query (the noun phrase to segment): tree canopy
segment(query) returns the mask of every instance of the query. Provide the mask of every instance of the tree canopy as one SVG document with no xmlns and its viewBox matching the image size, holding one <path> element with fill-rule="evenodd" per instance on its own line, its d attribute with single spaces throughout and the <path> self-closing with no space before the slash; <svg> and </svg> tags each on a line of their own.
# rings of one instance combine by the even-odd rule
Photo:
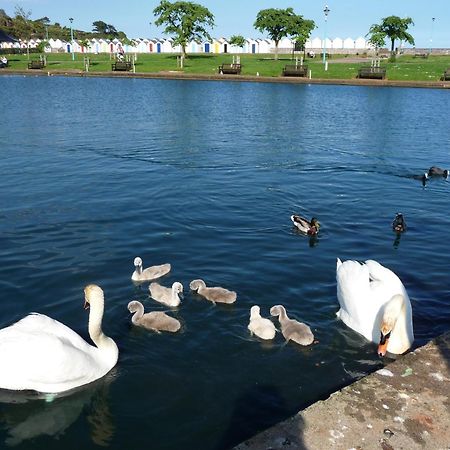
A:
<svg viewBox="0 0 450 450">
<path fill-rule="evenodd" d="M 98 20 L 98 21 L 93 22 L 93 32 L 97 34 L 99 37 L 111 39 L 111 40 L 116 38 L 119 37 L 119 33 L 113 25 L 109 24 L 108 24 L 103 21 Z"/>
<path fill-rule="evenodd" d="M 275 8 L 268 8 L 270 9 L 259 10 L 254 26 L 258 31 L 262 32 L 266 31 L 271 39 L 275 42 L 275 59 L 278 59 L 278 45 L 281 39 L 288 36 L 293 37 L 298 42 L 304 45 L 315 25 L 314 21 L 310 20 L 306 20 L 300 15 L 295 14 L 292 8 L 281 9 Z"/>
<path fill-rule="evenodd" d="M 368 34 L 365 36 L 369 36 L 369 41 L 377 47 L 381 46 L 383 41 L 384 44 L 384 39 L 388 38 L 391 42 L 391 53 L 394 53 L 395 45 L 395 41 L 398 40 L 405 41 L 412 45 L 415 43 L 413 36 L 409 33 L 407 31 L 410 25 L 414 25 L 413 21 L 410 17 L 402 18 L 395 16 L 388 16 L 390 17 L 383 18 L 380 24 L 373 24 L 370 28 Z"/>
<path fill-rule="evenodd" d="M 245 38 L 241 35 L 232 35 L 229 42 L 230 42 L 231 45 L 237 46 L 243 48 L 245 44 Z"/>
<path fill-rule="evenodd" d="M 182 1 L 177 1 L 172 3 L 167 0 L 161 0 L 160 4 L 152 12 L 157 19 L 154 24 L 158 26 L 165 25 L 164 33 L 173 36 L 173 41 L 175 45 L 180 45 L 182 49 L 182 55 L 186 58 L 186 46 L 190 40 L 201 41 L 205 39 L 210 41 L 211 37 L 207 31 L 207 27 L 214 27 L 214 16 L 206 7 L 192 2 Z"/>
<path fill-rule="evenodd" d="M 21 40 L 27 42 L 31 39 L 45 39 L 49 38 L 65 40 L 70 40 L 70 27 L 62 26 L 58 23 L 51 23 L 51 20 L 45 16 L 35 20 L 31 19 L 31 11 L 26 11 L 21 7 L 16 6 L 15 10 L 14 17 L 10 17 L 3 9 L 0 9 L 0 27 L 4 32 Z M 74 29 L 74 33 L 77 39 L 87 39 L 98 38 L 111 39 L 118 38 L 122 40 L 127 39 L 125 33 L 121 31 L 117 31 L 115 27 L 102 21 L 97 21 L 93 23 L 94 31 L 92 32 Z"/>
<path fill-rule="evenodd" d="M 316 27 L 315 22 L 312 20 L 304 19 L 300 16 L 296 16 L 298 17 L 294 18 L 291 32 L 289 33 L 292 38 L 300 45 L 304 52 L 306 52 L 305 47 L 306 42 L 309 38 L 312 32 Z"/>
</svg>

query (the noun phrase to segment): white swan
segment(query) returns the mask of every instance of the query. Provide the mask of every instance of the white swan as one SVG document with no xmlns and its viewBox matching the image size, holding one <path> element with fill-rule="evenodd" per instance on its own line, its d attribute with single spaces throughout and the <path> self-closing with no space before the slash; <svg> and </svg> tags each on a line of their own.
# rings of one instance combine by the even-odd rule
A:
<svg viewBox="0 0 450 450">
<path fill-rule="evenodd" d="M 172 307 L 178 307 L 181 301 L 180 296 L 183 292 L 183 285 L 179 282 L 174 282 L 171 288 L 164 287 L 157 283 L 154 282 L 149 285 L 150 296 L 155 300 L 159 302 Z"/>
<path fill-rule="evenodd" d="M 250 320 L 248 326 L 249 331 L 257 336 L 262 339 L 266 340 L 270 340 L 274 338 L 276 333 L 276 328 L 274 324 L 268 319 L 261 317 L 260 312 L 260 306 L 255 305 L 250 308 Z"/>
<path fill-rule="evenodd" d="M 104 335 L 101 327 L 104 310 L 104 298 L 102 289 L 95 285 L 88 285 L 84 290 L 86 307 L 90 305 L 89 324 L 89 334 L 96 347 L 89 344 L 76 333 L 65 325 L 44 315 L 34 313 L 27 316 L 16 323 L 0 331 L 0 359 L 2 367 L 0 371 L 0 388 L 12 390 L 33 390 L 44 393 L 60 393 L 92 382 L 106 375 L 116 364 L 118 357 L 118 347 L 112 339 Z"/>
<path fill-rule="evenodd" d="M 314 342 L 314 336 L 309 326 L 305 324 L 295 320 L 288 317 L 285 307 L 281 305 L 274 305 L 270 310 L 270 314 L 273 316 L 278 316 L 281 328 L 281 331 L 287 342 L 290 340 L 300 345 L 307 346 Z"/>
<path fill-rule="evenodd" d="M 396 274 L 375 261 L 369 260 L 362 264 L 356 261 L 346 261 L 342 263 L 338 257 L 336 274 L 337 282 L 337 295 L 340 306 L 337 316 L 348 326 L 362 335 L 368 340 L 379 344 L 378 354 L 382 356 L 387 352 L 395 354 L 402 354 L 410 348 L 414 340 L 411 303 L 405 288 Z"/>
<path fill-rule="evenodd" d="M 172 266 L 168 263 L 160 265 L 153 266 L 143 269 L 143 260 L 139 257 L 134 258 L 134 265 L 136 268 L 132 275 L 131 279 L 134 281 L 147 281 L 154 280 L 163 276 L 170 272 Z"/>
<path fill-rule="evenodd" d="M 131 301 L 128 305 L 128 310 L 133 313 L 132 320 L 133 324 L 159 333 L 160 331 L 177 332 L 181 327 L 180 322 L 174 318 L 161 311 L 154 311 L 144 314 L 144 307 L 140 301 Z"/>
<path fill-rule="evenodd" d="M 206 299 L 214 303 L 225 303 L 230 304 L 235 302 L 237 298 L 236 292 L 227 290 L 227 289 L 220 287 L 207 287 L 205 283 L 202 279 L 198 279 L 191 281 L 190 286 L 191 290 L 195 291 Z"/>
</svg>

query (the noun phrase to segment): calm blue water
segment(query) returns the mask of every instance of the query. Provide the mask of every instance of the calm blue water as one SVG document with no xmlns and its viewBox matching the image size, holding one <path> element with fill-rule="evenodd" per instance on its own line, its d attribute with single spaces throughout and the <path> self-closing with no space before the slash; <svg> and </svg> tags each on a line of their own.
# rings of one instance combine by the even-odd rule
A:
<svg viewBox="0 0 450 450">
<path fill-rule="evenodd" d="M 12 395 L 0 404 L 0 445 L 28 449 L 131 448 L 224 450 L 382 365 L 375 348 L 336 319 L 335 259 L 376 259 L 398 273 L 412 299 L 417 347 L 450 328 L 449 285 L 450 250 L 449 181 L 431 181 L 425 188 L 413 177 L 433 165 L 449 168 L 450 133 L 448 123 L 450 92 L 438 90 L 149 80 L 1 76 L 0 155 L 0 328 L 36 310 L 62 321 L 87 339 L 87 316 L 83 306 L 83 286 L 95 282 L 104 289 L 106 299 L 105 332 L 117 342 L 121 353 L 117 367 L 104 380 L 71 396 L 48 402 Z M 163 309 L 147 296 L 147 284 L 137 288 L 130 280 L 134 257 L 140 255 L 146 265 L 171 262 L 173 271 L 161 281 L 165 286 L 181 280 L 186 296 L 174 315 L 183 322 L 182 333 L 158 335 L 132 327 L 126 305 L 132 299 L 142 300 L 147 311 Z M 249 307 L 258 303 L 266 317 L 272 304 L 284 304 L 291 316 L 310 324 L 319 343 L 306 349 L 284 344 L 281 334 L 269 345 L 248 336 Z M 189 282 L 196 277 L 238 291 L 238 301 L 235 305 L 214 306 L 189 292 Z M 293 213 L 318 217 L 323 227 L 317 242 L 294 232 L 289 217 Z M 404 213 L 409 229 L 397 242 L 390 226 L 396 211 Z"/>
</svg>

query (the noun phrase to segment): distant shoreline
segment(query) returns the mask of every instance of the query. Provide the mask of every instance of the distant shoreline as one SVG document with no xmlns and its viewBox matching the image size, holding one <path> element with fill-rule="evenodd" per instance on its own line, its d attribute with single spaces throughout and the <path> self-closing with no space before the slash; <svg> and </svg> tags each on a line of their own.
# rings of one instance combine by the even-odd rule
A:
<svg viewBox="0 0 450 450">
<path fill-rule="evenodd" d="M 390 87 L 421 88 L 446 89 L 450 89 L 450 81 L 406 81 L 395 80 L 351 79 L 329 79 L 294 77 L 274 77 L 260 76 L 238 75 L 222 75 L 216 74 L 212 75 L 192 74 L 181 73 L 176 71 L 164 71 L 151 73 L 147 72 L 90 72 L 63 70 L 56 70 L 50 71 L 33 69 L 35 70 L 1 70 L 0 75 L 47 76 L 92 77 L 115 78 L 135 78 L 177 80 L 216 81 L 249 82 L 294 84 L 346 85 L 349 86 L 367 86 Z"/>
</svg>

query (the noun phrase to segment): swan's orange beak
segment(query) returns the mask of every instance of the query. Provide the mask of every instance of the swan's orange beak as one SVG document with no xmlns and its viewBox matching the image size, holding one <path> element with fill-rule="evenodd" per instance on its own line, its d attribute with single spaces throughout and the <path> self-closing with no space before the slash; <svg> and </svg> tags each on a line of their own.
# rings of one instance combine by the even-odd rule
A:
<svg viewBox="0 0 450 450">
<path fill-rule="evenodd" d="M 378 346 L 377 354 L 380 356 L 385 356 L 385 355 L 387 351 L 388 342 L 390 337 L 390 332 L 389 332 L 386 334 L 381 333 L 380 342 Z"/>
</svg>

